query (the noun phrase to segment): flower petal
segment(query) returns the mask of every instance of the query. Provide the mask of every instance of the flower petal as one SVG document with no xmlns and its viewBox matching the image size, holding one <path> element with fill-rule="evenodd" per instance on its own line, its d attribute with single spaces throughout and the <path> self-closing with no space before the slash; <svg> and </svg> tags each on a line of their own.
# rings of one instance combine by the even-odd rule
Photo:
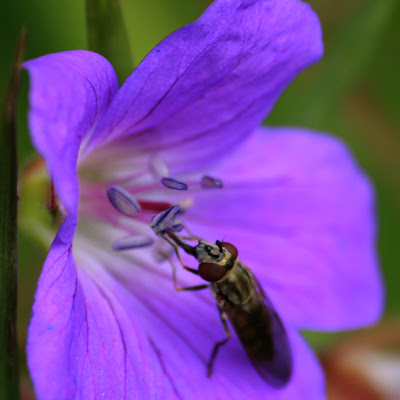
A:
<svg viewBox="0 0 400 400">
<path fill-rule="evenodd" d="M 131 323 L 140 324 L 140 320 L 130 319 L 112 293 L 105 287 L 101 287 L 94 278 L 81 269 L 77 270 L 72 254 L 71 238 L 75 228 L 73 218 L 67 217 L 51 247 L 38 285 L 29 332 L 27 349 L 28 363 L 38 398 L 59 400 L 108 398 L 129 399 L 153 398 L 157 386 L 163 384 L 164 377 L 158 364 L 154 363 L 152 357 L 153 350 L 142 330 Z M 164 384 L 167 393 L 169 383 Z M 128 311 L 134 315 L 135 309 Z"/>
<path fill-rule="evenodd" d="M 29 122 L 32 138 L 36 147 L 45 159 L 64 207 L 70 211 L 76 208 L 78 192 L 78 184 L 76 174 L 76 163 L 81 142 L 89 132 L 95 128 L 118 89 L 118 81 L 112 66 L 100 55 L 86 51 L 70 51 L 68 52 L 47 55 L 24 63 L 24 67 L 28 70 L 31 80 Z"/>
<path fill-rule="evenodd" d="M 325 393 L 325 386 L 323 373 L 318 361 L 313 353 L 302 337 L 297 333 L 293 331 L 289 331 L 289 338 L 292 346 L 294 357 L 294 366 L 293 375 L 289 385 L 285 389 L 275 392 L 276 399 L 283 400 L 297 399 L 318 400 L 323 400 L 326 398 Z"/>
<path fill-rule="evenodd" d="M 100 271 L 97 267 L 101 264 L 101 271 L 108 271 L 112 273 L 100 277 L 103 273 L 97 274 L 96 279 L 103 292 L 112 293 L 119 305 L 116 315 L 126 338 L 138 334 L 152 348 L 147 355 L 153 359 L 154 368 L 163 371 L 157 379 L 158 384 L 155 388 L 156 398 L 188 399 L 193 398 L 222 399 L 238 399 L 248 398 L 261 399 L 276 395 L 283 399 L 300 400 L 307 394 L 309 399 L 323 399 L 323 378 L 318 364 L 308 348 L 295 332 L 289 331 L 290 340 L 294 357 L 294 369 L 293 376 L 288 386 L 283 390 L 274 389 L 261 379 L 249 361 L 235 334 L 227 344 L 221 348 L 215 362 L 213 374 L 210 379 L 206 377 L 207 364 L 214 344 L 225 337 L 215 304 L 209 291 L 189 292 L 175 292 L 171 277 L 171 268 L 166 262 L 156 264 L 150 261 L 146 250 L 138 250 L 124 255 L 111 253 L 97 242 L 96 258 L 82 255 L 78 248 L 79 265 L 86 270 Z M 193 277 L 185 271 L 178 271 L 179 286 L 198 283 L 199 277 Z M 104 312 L 102 302 L 92 300 L 93 312 L 100 321 Z M 121 362 L 117 357 L 110 361 L 109 370 L 122 369 L 118 366 Z M 136 380 L 147 372 L 142 366 L 136 365 Z M 105 337 L 106 324 L 98 324 L 99 336 Z M 126 343 L 126 352 L 132 351 L 129 346 L 138 344 Z M 149 391 L 141 398 L 153 398 Z M 94 346 L 89 346 L 89 351 L 98 351 Z"/>
<path fill-rule="evenodd" d="M 259 131 L 227 160 L 206 173 L 223 179 L 224 188 L 217 191 L 202 190 L 195 195 L 195 204 L 187 213 L 186 222 L 195 234 L 211 241 L 221 238 L 236 245 L 239 250 L 239 256 L 255 273 L 278 309 L 289 323 L 302 328 L 333 330 L 358 327 L 375 322 L 382 312 L 383 290 L 375 250 L 375 220 L 373 190 L 368 180 L 355 163 L 345 146 L 337 140 L 328 136 L 294 129 L 267 129 Z"/>
<path fill-rule="evenodd" d="M 95 136 L 98 143 L 125 138 L 137 152 L 161 152 L 168 150 L 173 161 L 177 155 L 180 159 L 190 160 L 193 168 L 197 159 L 209 159 L 222 153 L 245 137 L 259 125 L 287 84 L 303 69 L 320 58 L 322 51 L 321 33 L 318 19 L 309 5 L 297 0 L 217 0 L 207 10 L 199 20 L 173 33 L 153 49 L 122 86 L 110 107 Z"/>
</svg>

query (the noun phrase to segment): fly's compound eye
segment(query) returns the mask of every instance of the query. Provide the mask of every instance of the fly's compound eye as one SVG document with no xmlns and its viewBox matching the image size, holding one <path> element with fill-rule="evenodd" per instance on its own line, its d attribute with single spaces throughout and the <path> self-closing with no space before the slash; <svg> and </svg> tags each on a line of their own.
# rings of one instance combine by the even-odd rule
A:
<svg viewBox="0 0 400 400">
<path fill-rule="evenodd" d="M 238 255 L 238 251 L 236 247 L 232 244 L 228 242 L 222 242 L 221 245 L 231 254 L 234 261 L 237 259 Z"/>
<path fill-rule="evenodd" d="M 223 278 L 227 271 L 226 268 L 218 264 L 212 263 L 200 263 L 198 269 L 200 277 L 205 280 L 209 282 L 215 282 Z"/>
</svg>

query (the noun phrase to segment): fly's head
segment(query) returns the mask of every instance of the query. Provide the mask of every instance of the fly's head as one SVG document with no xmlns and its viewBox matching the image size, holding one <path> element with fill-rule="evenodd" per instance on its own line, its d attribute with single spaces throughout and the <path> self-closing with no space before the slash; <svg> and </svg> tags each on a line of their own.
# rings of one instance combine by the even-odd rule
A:
<svg viewBox="0 0 400 400">
<path fill-rule="evenodd" d="M 208 282 L 215 282 L 223 278 L 228 271 L 233 268 L 235 262 L 238 256 L 238 252 L 235 246 L 227 242 L 221 242 L 217 240 L 215 244 L 203 241 L 199 241 L 199 245 L 195 246 L 196 257 L 199 263 L 198 271 L 201 277 Z"/>
</svg>

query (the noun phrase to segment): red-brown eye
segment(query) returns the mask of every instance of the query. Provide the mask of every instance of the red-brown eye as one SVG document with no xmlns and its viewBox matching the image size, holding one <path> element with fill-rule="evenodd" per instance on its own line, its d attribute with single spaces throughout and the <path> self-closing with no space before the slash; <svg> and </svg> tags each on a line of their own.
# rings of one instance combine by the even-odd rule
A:
<svg viewBox="0 0 400 400">
<path fill-rule="evenodd" d="M 236 260 L 238 256 L 238 251 L 236 247 L 232 244 L 228 242 L 222 242 L 221 244 L 232 256 L 233 260 Z"/>
<path fill-rule="evenodd" d="M 228 271 L 224 267 L 218 264 L 212 263 L 200 263 L 198 268 L 199 274 L 203 279 L 209 282 L 215 282 L 223 278 L 225 274 Z"/>
</svg>

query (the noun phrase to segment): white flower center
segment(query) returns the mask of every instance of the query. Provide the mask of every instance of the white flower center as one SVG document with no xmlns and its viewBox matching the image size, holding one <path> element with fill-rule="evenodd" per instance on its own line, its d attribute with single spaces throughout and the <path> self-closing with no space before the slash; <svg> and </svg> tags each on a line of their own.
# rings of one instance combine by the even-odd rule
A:
<svg viewBox="0 0 400 400">
<path fill-rule="evenodd" d="M 117 251 L 139 249 L 152 246 L 152 255 L 159 260 L 169 256 L 173 250 L 167 243 L 156 236 L 150 226 L 153 217 L 175 205 L 179 205 L 179 213 L 184 213 L 194 204 L 196 191 L 205 189 L 222 188 L 222 181 L 208 176 L 199 177 L 189 176 L 183 179 L 171 177 L 169 167 L 158 155 L 137 155 L 129 157 L 122 156 L 118 157 L 113 148 L 107 148 L 89 155 L 79 162 L 80 194 L 78 216 L 79 220 L 75 243 L 86 243 L 110 252 Z M 175 226 L 176 231 L 183 228 L 179 226 Z"/>
</svg>

